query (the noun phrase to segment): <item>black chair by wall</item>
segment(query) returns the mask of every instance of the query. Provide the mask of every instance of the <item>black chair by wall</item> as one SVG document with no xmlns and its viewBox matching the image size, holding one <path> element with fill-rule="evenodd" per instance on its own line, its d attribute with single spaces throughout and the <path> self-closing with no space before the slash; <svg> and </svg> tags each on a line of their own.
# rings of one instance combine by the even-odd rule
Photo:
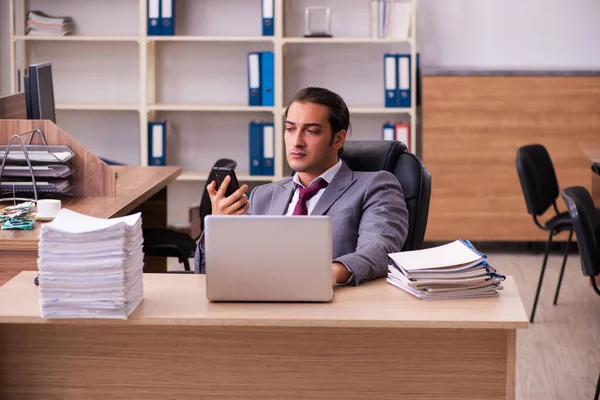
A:
<svg viewBox="0 0 600 400">
<path fill-rule="evenodd" d="M 194 258 L 196 247 L 196 243 L 199 237 L 194 238 L 184 233 L 167 228 L 143 228 L 143 234 L 144 238 L 143 251 L 146 256 L 171 257 L 177 257 L 180 263 L 183 263 L 185 272 L 191 271 L 189 263 L 189 258 Z M 203 232 L 204 216 L 211 214 L 212 209 L 209 195 L 205 187 L 216 178 L 211 170 L 202 193 L 199 212 L 200 216 L 200 228 L 199 232 Z M 213 167 L 226 167 L 235 169 L 237 164 L 234 160 L 228 159 L 218 159 Z"/>
<path fill-rule="evenodd" d="M 385 170 L 391 172 L 398 180 L 402 186 L 409 214 L 409 224 L 408 235 L 402 250 L 413 250 L 420 249 L 423 243 L 428 217 L 431 193 L 431 175 L 417 156 L 407 151 L 406 147 L 402 142 L 374 140 L 366 141 L 352 140 L 345 143 L 343 152 L 340 157 L 353 171 L 374 171 Z"/>
<path fill-rule="evenodd" d="M 572 221 L 578 244 L 583 274 L 589 277 L 594 290 L 600 297 L 600 289 L 597 284 L 595 277 L 600 274 L 600 219 L 595 208 L 592 197 L 586 188 L 579 186 L 565 188 L 561 195 L 567 206 Z M 597 400 L 600 398 L 600 375 L 599 373 L 594 399 Z"/>
<path fill-rule="evenodd" d="M 529 322 L 533 323 L 545 271 L 553 237 L 557 234 L 566 231 L 570 231 L 565 249 L 559 279 L 553 303 L 556 306 L 573 233 L 571 221 L 568 212 L 559 212 L 556 203 L 559 193 L 558 183 L 552 161 L 545 147 L 537 144 L 520 147 L 516 154 L 516 166 L 528 213 L 533 216 L 534 223 L 541 229 L 548 232 L 549 234 L 533 306 Z M 538 220 L 552 205 L 555 215 L 542 224 Z"/>
</svg>

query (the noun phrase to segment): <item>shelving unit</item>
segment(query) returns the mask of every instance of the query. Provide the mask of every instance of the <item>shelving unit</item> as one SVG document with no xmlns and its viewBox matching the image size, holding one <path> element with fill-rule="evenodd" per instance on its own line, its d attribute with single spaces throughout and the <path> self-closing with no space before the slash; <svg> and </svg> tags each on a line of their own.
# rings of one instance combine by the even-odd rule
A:
<svg viewBox="0 0 600 400">
<path fill-rule="evenodd" d="M 117 114 L 131 126 L 131 112 L 138 114 L 138 128 L 127 141 L 139 158 L 139 164 L 147 165 L 147 121 L 167 119 L 167 163 L 183 165 L 185 171 L 179 179 L 181 184 L 206 180 L 210 166 L 219 157 L 237 157 L 239 181 L 264 182 L 278 180 L 287 175 L 283 136 L 275 135 L 275 176 L 248 176 L 248 139 L 247 124 L 251 119 L 274 122 L 276 132 L 282 132 L 285 108 L 295 92 L 305 86 L 324 86 L 339 93 L 349 105 L 354 131 L 348 139 L 381 138 L 381 124 L 391 119 L 410 122 L 412 151 L 417 152 L 416 71 L 416 28 L 417 0 L 413 0 L 410 36 L 403 39 L 382 39 L 369 37 L 369 2 L 365 0 L 325 0 L 322 4 L 332 8 L 332 38 L 306 38 L 302 36 L 304 25 L 304 7 L 318 5 L 312 0 L 275 0 L 274 36 L 261 36 L 261 0 L 236 1 L 232 4 L 218 0 L 176 0 L 176 36 L 147 36 L 147 0 L 64 1 L 34 0 L 9 0 L 11 17 L 11 87 L 14 94 L 23 85 L 17 82 L 17 72 L 34 62 L 53 61 L 59 126 L 62 118 L 76 118 L 77 114 L 107 123 L 88 127 L 84 121 L 65 121 L 75 135 L 77 127 L 86 127 L 84 144 L 93 150 L 95 141 L 100 149 L 109 147 L 100 140 L 113 140 L 127 134 L 111 123 Z M 251 107 L 247 105 L 247 53 L 252 51 L 273 51 L 275 56 L 275 105 L 271 107 Z M 383 53 L 411 53 L 411 108 L 384 108 L 383 71 Z M 25 35 L 25 18 L 28 9 L 38 9 L 53 15 L 71 15 L 77 27 L 73 35 L 60 37 L 31 37 Z M 109 16 L 119 19 L 108 24 L 101 19 Z M 104 93 L 91 99 L 87 92 Z M 230 13 L 230 7 L 240 8 L 238 13 Z M 92 65 L 90 75 L 85 75 L 87 65 Z"/>
</svg>

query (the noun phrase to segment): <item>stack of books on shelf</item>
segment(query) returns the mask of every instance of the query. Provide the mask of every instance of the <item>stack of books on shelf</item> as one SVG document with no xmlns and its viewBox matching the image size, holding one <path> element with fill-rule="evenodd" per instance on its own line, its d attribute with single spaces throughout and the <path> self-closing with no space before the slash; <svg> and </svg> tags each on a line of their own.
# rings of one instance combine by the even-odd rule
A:
<svg viewBox="0 0 600 400">
<path fill-rule="evenodd" d="M 487 262 L 487 257 L 475 249 L 469 241 L 463 240 L 457 240 L 451 243 L 432 248 L 420 250 L 395 253 L 388 254 L 390 262 L 387 281 L 391 284 L 421 299 L 445 299 L 491 297 L 498 296 L 505 276 L 498 274 L 494 268 Z"/>
<path fill-rule="evenodd" d="M 56 17 L 50 16 L 40 11 L 29 11 L 27 14 L 27 35 L 32 36 L 62 36 L 70 34 L 73 30 L 74 25 L 71 17 Z"/>
<path fill-rule="evenodd" d="M 104 219 L 87 216 L 63 208 L 51 222 L 42 226 L 38 259 L 41 313 L 43 318 L 105 318 L 126 319 L 140 303 L 143 298 L 143 244 L 141 213 L 114 219 Z"/>
</svg>

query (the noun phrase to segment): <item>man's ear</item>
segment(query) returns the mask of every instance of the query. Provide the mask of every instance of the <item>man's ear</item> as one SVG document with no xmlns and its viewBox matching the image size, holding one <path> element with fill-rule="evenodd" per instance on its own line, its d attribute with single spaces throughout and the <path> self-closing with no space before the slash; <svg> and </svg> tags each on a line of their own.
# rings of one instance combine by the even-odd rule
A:
<svg viewBox="0 0 600 400">
<path fill-rule="evenodd" d="M 343 147 L 345 142 L 347 133 L 346 130 L 341 130 L 335 134 L 334 139 L 333 146 L 338 150 Z"/>
</svg>

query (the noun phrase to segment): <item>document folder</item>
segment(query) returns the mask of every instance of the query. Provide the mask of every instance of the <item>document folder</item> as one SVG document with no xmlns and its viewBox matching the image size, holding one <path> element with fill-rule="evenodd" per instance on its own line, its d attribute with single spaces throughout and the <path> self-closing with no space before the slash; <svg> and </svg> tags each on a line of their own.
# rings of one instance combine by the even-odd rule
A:
<svg viewBox="0 0 600 400">
<path fill-rule="evenodd" d="M 397 84 L 398 76 L 397 67 L 396 56 L 392 54 L 384 54 L 384 83 L 385 107 L 398 107 L 397 96 Z"/>
<path fill-rule="evenodd" d="M 148 129 L 149 133 L 148 138 L 148 147 L 149 151 L 148 158 L 148 164 L 152 166 L 162 166 L 166 165 L 166 157 L 165 153 L 166 145 L 166 121 L 161 122 L 148 122 Z"/>
<path fill-rule="evenodd" d="M 274 36 L 274 0 L 262 0 L 262 36 Z"/>
<path fill-rule="evenodd" d="M 175 13 L 174 4 L 174 0 L 161 0 L 162 3 L 161 8 L 161 13 L 160 20 L 162 21 L 160 34 L 166 36 L 171 36 L 175 34 L 174 29 L 175 29 L 174 20 L 174 11 Z"/>
<path fill-rule="evenodd" d="M 274 123 L 262 123 L 263 143 L 263 152 L 262 175 L 272 176 L 275 174 L 274 165 Z"/>
<path fill-rule="evenodd" d="M 250 122 L 249 127 L 249 161 L 250 159 L 249 174 L 252 175 L 262 175 L 263 147 L 263 129 L 261 123 L 254 122 Z"/>
<path fill-rule="evenodd" d="M 261 104 L 264 106 L 274 106 L 274 52 L 262 52 L 260 57 L 261 83 Z"/>
<path fill-rule="evenodd" d="M 152 36 L 160 35 L 161 28 L 160 21 L 160 0 L 148 0 L 147 7 L 148 14 L 147 19 L 148 26 L 147 27 L 147 35 Z"/>
<path fill-rule="evenodd" d="M 261 84 L 260 74 L 261 54 L 256 52 L 248 54 L 248 75 L 249 97 L 249 106 L 262 106 L 261 95 L 261 89 L 260 82 Z"/>
<path fill-rule="evenodd" d="M 395 130 L 394 125 L 392 125 L 392 124 L 388 122 L 382 125 L 382 140 L 394 140 L 395 136 Z"/>
<path fill-rule="evenodd" d="M 408 151 L 410 152 L 410 125 L 407 123 L 396 123 L 395 128 L 395 140 L 404 143 L 406 146 Z"/>
<path fill-rule="evenodd" d="M 397 56 L 398 68 L 397 66 L 398 76 L 398 81 L 397 104 L 400 107 L 411 107 L 411 84 L 410 61 L 410 55 L 401 54 Z"/>
</svg>

